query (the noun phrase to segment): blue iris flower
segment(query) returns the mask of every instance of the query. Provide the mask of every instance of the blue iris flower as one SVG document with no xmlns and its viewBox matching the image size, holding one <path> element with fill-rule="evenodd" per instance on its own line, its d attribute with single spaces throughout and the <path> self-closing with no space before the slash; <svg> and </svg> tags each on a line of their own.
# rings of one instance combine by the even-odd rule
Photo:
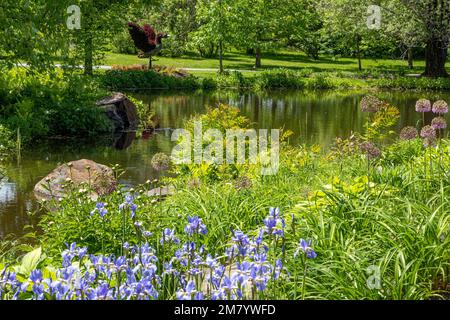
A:
<svg viewBox="0 0 450 320">
<path fill-rule="evenodd" d="M 317 256 L 316 252 L 314 250 L 311 246 L 311 241 L 303 240 L 305 239 L 300 239 L 299 247 L 297 249 L 294 255 L 294 258 L 297 258 L 298 255 L 301 250 L 304 253 L 308 259 L 315 259 Z"/>
<path fill-rule="evenodd" d="M 203 222 L 201 218 L 195 216 L 193 217 L 188 217 L 188 223 L 185 227 L 185 232 L 189 235 L 197 234 L 197 233 L 205 235 L 207 234 L 207 229 Z"/>
</svg>

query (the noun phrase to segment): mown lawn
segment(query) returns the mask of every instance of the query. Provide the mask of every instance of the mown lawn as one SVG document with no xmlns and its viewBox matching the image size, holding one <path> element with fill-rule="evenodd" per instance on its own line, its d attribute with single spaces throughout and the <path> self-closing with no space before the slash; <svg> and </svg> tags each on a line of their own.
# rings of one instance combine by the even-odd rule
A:
<svg viewBox="0 0 450 320">
<path fill-rule="evenodd" d="M 338 70 L 352 72 L 357 72 L 358 68 L 357 59 L 351 58 L 338 58 L 323 56 L 318 60 L 311 59 L 303 53 L 290 51 L 281 51 L 276 53 L 269 53 L 263 54 L 262 65 L 262 70 L 278 68 L 282 67 L 292 69 L 299 69 L 308 68 L 317 72 Z M 154 61 L 154 65 L 165 65 L 178 68 L 211 69 L 218 69 L 218 60 L 215 58 L 202 58 L 189 54 L 184 56 L 175 58 L 165 57 L 157 57 Z M 407 73 L 422 73 L 424 66 L 424 61 L 415 61 L 415 68 L 412 70 L 407 69 L 407 62 L 403 60 L 375 59 L 363 59 L 363 70 L 374 69 L 389 71 L 395 71 L 406 70 Z M 224 67 L 227 69 L 235 69 L 248 71 L 248 73 L 253 72 L 254 57 L 237 52 L 225 53 L 224 60 Z M 146 64 L 148 59 L 140 59 L 135 55 L 108 53 L 106 56 L 106 65 L 123 65 Z M 213 70 L 193 71 L 194 74 L 207 75 L 214 72 Z"/>
</svg>

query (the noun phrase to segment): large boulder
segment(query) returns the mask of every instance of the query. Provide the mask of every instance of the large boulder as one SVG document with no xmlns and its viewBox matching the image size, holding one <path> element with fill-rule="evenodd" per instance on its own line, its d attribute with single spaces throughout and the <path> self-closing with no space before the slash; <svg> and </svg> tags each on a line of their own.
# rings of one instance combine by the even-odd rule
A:
<svg viewBox="0 0 450 320">
<path fill-rule="evenodd" d="M 95 199 L 100 195 L 108 194 L 115 190 L 117 183 L 112 169 L 104 165 L 95 162 L 91 160 L 82 159 L 77 161 L 67 163 L 60 166 L 53 171 L 39 182 L 36 185 L 34 189 L 34 193 L 37 199 L 42 200 L 44 199 L 49 200 L 55 198 L 62 198 L 66 196 L 67 185 L 69 180 L 74 187 L 78 187 L 84 184 L 92 189 L 91 197 Z"/>
<path fill-rule="evenodd" d="M 137 109 L 135 105 L 122 93 L 113 93 L 112 95 L 97 101 L 96 105 L 104 110 L 107 117 L 112 120 L 116 131 L 132 130 L 136 130 L 138 128 L 139 120 Z"/>
</svg>

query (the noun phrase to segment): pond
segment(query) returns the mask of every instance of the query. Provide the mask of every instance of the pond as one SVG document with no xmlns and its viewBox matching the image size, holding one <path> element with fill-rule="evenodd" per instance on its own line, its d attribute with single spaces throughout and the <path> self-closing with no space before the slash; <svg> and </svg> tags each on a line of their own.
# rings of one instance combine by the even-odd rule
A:
<svg viewBox="0 0 450 320">
<path fill-rule="evenodd" d="M 85 158 L 107 165 L 119 164 L 125 171 L 120 182 L 125 185 L 133 185 L 142 183 L 157 176 L 150 164 L 152 156 L 158 152 L 170 153 L 172 145 L 170 129 L 182 127 L 184 121 L 193 114 L 204 112 L 207 106 L 213 106 L 221 102 L 239 107 L 244 115 L 250 118 L 256 128 L 282 128 L 290 130 L 295 134 L 290 138 L 290 143 L 330 145 L 335 137 L 347 137 L 353 131 L 362 131 L 366 119 L 359 109 L 359 100 L 368 92 L 354 91 L 318 91 L 314 92 L 294 91 L 276 91 L 260 93 L 218 92 L 204 93 L 156 92 L 145 94 L 132 94 L 153 108 L 159 120 L 161 130 L 150 136 L 134 139 L 134 133 L 128 133 L 121 136 L 90 140 L 50 140 L 23 150 L 21 161 L 7 164 L 3 168 L 6 178 L 0 184 L 0 239 L 9 234 L 21 235 L 25 226 L 37 223 L 39 216 L 30 217 L 27 212 L 33 212 L 38 208 L 32 192 L 35 184 L 60 164 L 71 161 Z M 415 111 L 415 101 L 424 95 L 413 92 L 382 92 L 380 96 L 401 110 L 401 119 L 397 129 L 410 125 L 415 125 L 422 118 Z M 436 94 L 426 96 L 434 100 L 441 99 L 450 100 L 450 94 Z"/>
</svg>

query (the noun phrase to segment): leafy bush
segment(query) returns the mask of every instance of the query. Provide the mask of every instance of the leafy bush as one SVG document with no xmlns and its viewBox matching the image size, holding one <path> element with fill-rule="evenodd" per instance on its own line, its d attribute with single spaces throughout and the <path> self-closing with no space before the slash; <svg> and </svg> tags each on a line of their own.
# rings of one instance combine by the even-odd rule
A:
<svg viewBox="0 0 450 320">
<path fill-rule="evenodd" d="M 68 78 L 61 75 L 49 76 L 26 76 L 21 72 L 14 71 L 4 76 L 10 78 L 6 88 L 2 88 L 9 93 L 3 95 L 0 113 L 4 125 L 14 131 L 19 129 L 24 141 L 29 141 L 37 138 L 57 135 L 68 136 L 85 136 L 110 131 L 110 124 L 102 111 L 95 106 L 95 100 L 106 95 L 106 91 L 100 89 L 95 81 L 81 76 L 72 76 Z"/>
<path fill-rule="evenodd" d="M 164 75 L 153 71 L 128 71 L 110 70 L 100 77 L 100 81 L 103 86 L 111 90 L 127 90 L 172 89 L 195 89 L 200 88 L 201 82 L 196 78 L 192 76 L 184 77 L 177 77 Z"/>
<path fill-rule="evenodd" d="M 114 70 L 106 72 L 101 78 L 102 85 L 112 90 L 177 89 L 186 89 L 190 90 L 203 89 L 219 89 L 226 88 L 263 90 L 270 89 L 324 89 L 341 88 L 360 87 L 364 86 L 364 81 L 347 78 L 339 78 L 330 73 L 313 74 L 310 69 L 304 69 L 299 71 L 295 71 L 287 69 L 274 69 L 256 73 L 250 77 L 246 77 L 240 72 L 236 71 L 217 74 L 211 77 L 200 79 L 194 76 L 184 77 L 177 77 L 158 73 L 153 71 L 135 70 Z"/>
<path fill-rule="evenodd" d="M 250 86 L 250 82 L 241 73 L 237 71 L 232 71 L 234 72 L 224 72 L 223 74 L 219 74 L 215 75 L 213 79 L 215 84 L 214 83 L 214 87 L 219 88 L 234 88 L 238 89 L 243 88 L 247 88 Z"/>
<path fill-rule="evenodd" d="M 15 150 L 16 146 L 13 139 L 13 135 L 11 131 L 0 124 L 0 161 L 10 156 L 13 151 Z M 1 173 L 0 176 L 1 178 Z"/>
<path fill-rule="evenodd" d="M 379 79 L 375 81 L 375 85 L 380 88 L 396 89 L 409 90 L 413 89 L 424 90 L 450 90 L 450 79 L 446 78 L 439 78 L 435 79 L 424 77 L 417 78 L 415 77 L 399 77 L 392 79 Z"/>
<path fill-rule="evenodd" d="M 286 69 L 281 69 L 277 70 L 264 71 L 256 76 L 255 87 L 258 89 L 281 88 L 304 88 L 305 85 L 303 77 L 304 77 L 304 72 L 297 72 Z"/>
</svg>

